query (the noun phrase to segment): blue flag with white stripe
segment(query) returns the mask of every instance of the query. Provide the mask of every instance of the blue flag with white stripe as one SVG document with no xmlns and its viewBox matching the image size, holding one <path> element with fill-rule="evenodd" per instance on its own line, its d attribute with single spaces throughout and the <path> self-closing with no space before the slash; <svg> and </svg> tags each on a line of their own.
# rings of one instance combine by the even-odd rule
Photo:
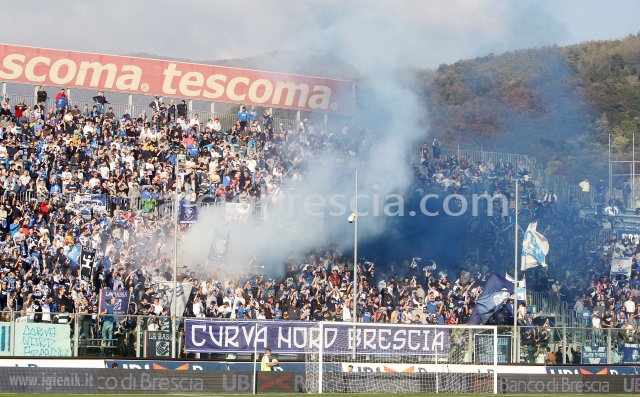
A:
<svg viewBox="0 0 640 397">
<path fill-rule="evenodd" d="M 547 267 L 546 256 L 549 250 L 549 244 L 546 238 L 542 234 L 537 231 L 537 222 L 530 223 L 524 236 L 523 241 L 521 260 L 521 269 L 522 271 L 539 266 Z"/>
<path fill-rule="evenodd" d="M 81 246 L 77 245 L 72 245 L 66 255 L 68 259 L 76 264 L 78 263 L 81 254 L 82 248 Z"/>
</svg>

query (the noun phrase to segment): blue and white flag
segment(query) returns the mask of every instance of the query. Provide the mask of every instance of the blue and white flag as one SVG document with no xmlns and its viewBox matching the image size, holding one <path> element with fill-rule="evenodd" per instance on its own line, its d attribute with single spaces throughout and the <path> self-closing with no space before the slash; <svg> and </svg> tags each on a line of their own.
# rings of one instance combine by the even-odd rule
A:
<svg viewBox="0 0 640 397">
<path fill-rule="evenodd" d="M 229 234 L 225 235 L 216 228 L 212 243 L 210 249 L 209 256 L 208 256 L 210 260 L 227 260 L 227 255 L 229 239 Z"/>
<path fill-rule="evenodd" d="M 180 209 L 179 220 L 181 224 L 191 224 L 195 223 L 198 219 L 198 212 L 197 203 L 190 203 L 186 202 L 180 205 Z"/>
<path fill-rule="evenodd" d="M 80 258 L 82 247 L 78 245 L 74 245 L 72 246 L 71 246 L 66 255 L 68 259 L 76 264 L 77 264 Z"/>
<path fill-rule="evenodd" d="M 607 364 L 607 346 L 583 346 L 582 357 L 582 364 Z"/>
<path fill-rule="evenodd" d="M 129 290 L 123 290 L 101 289 L 100 292 L 99 311 L 102 311 L 106 304 L 106 300 L 110 299 L 113 306 L 113 314 L 128 314 L 130 298 L 131 294 Z"/>
<path fill-rule="evenodd" d="M 537 226 L 537 222 L 531 222 L 529 225 L 524 235 L 521 259 L 521 269 L 522 271 L 539 266 L 547 267 L 546 260 L 546 256 L 549 250 L 549 244 L 546 238 L 536 230 Z"/>
<path fill-rule="evenodd" d="M 518 293 L 517 291 L 519 301 L 526 301 L 526 280 L 527 279 L 523 278 L 518 281 Z M 508 281 L 513 283 L 514 279 L 509 274 L 505 274 L 505 279 Z"/>
<path fill-rule="evenodd" d="M 625 343 L 623 346 L 623 352 L 622 363 L 629 364 L 637 364 L 640 360 L 640 344 Z"/>
<path fill-rule="evenodd" d="M 630 279 L 632 268 L 632 257 L 620 257 L 614 256 L 611 260 L 610 274 L 612 278 L 619 276 L 624 276 Z"/>
<path fill-rule="evenodd" d="M 488 319 L 501 309 L 507 301 L 512 297 L 514 285 L 504 278 L 496 274 L 492 274 L 492 275 L 487 282 L 485 287 L 478 297 L 477 301 L 469 320 L 469 324 L 477 325 L 486 323 Z"/>
</svg>

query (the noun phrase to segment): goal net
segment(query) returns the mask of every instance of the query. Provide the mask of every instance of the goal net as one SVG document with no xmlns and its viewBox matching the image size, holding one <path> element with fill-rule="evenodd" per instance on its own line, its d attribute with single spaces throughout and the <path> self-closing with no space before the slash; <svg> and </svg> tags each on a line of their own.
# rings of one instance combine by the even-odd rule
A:
<svg viewBox="0 0 640 397">
<path fill-rule="evenodd" d="M 307 391 L 313 393 L 497 393 L 497 328 L 489 326 L 457 326 L 411 325 L 321 322 L 310 329 L 305 363 Z"/>
</svg>

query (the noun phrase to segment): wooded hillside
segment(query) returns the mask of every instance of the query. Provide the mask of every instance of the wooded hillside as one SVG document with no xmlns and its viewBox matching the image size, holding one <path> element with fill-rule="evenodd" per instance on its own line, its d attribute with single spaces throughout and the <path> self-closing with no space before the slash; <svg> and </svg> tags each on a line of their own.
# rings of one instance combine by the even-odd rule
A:
<svg viewBox="0 0 640 397">
<path fill-rule="evenodd" d="M 436 70 L 418 71 L 421 95 L 430 114 L 432 134 L 448 145 L 514 152 L 532 155 L 545 162 L 553 169 L 576 178 L 583 178 L 587 172 L 606 173 L 608 134 L 611 133 L 614 151 L 620 157 L 630 152 L 632 135 L 640 126 L 640 35 L 631 35 L 622 40 L 589 42 L 566 47 L 550 47 L 509 52 L 498 56 L 491 55 L 471 60 L 463 60 L 451 65 L 442 65 Z"/>
</svg>

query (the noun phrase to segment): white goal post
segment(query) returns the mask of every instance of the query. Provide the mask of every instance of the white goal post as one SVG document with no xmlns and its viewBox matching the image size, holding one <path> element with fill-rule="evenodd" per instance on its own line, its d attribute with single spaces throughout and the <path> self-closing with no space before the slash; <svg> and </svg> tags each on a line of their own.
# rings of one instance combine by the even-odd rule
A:
<svg viewBox="0 0 640 397">
<path fill-rule="evenodd" d="M 371 323 L 320 322 L 310 329 L 305 363 L 307 392 L 316 393 L 497 393 L 498 337 L 497 326 L 459 326 Z"/>
</svg>

